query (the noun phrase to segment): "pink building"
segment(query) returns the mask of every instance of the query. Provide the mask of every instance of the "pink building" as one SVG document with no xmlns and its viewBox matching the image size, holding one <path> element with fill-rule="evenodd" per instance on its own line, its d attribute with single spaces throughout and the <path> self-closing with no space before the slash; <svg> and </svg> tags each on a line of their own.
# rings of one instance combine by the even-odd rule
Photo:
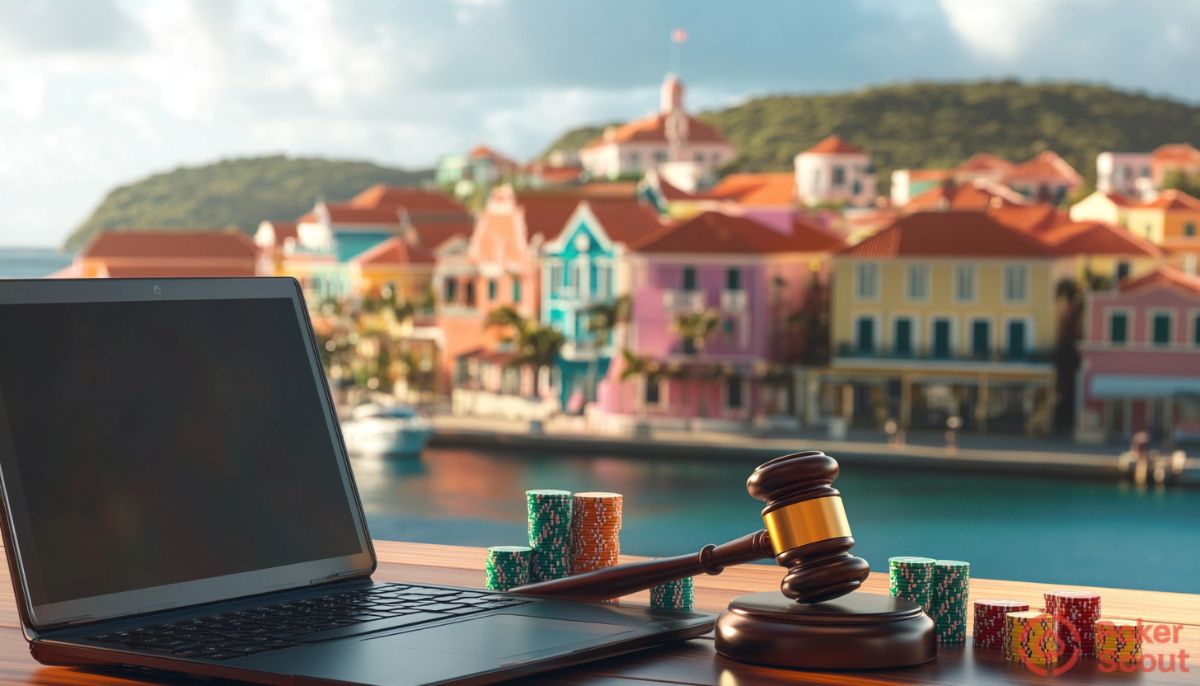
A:
<svg viewBox="0 0 1200 686">
<path fill-rule="evenodd" d="M 1138 431 L 1148 431 L 1152 442 L 1162 446 L 1186 435 L 1194 437 L 1200 428 L 1200 409 L 1194 397 L 1200 393 L 1200 278 L 1163 266 L 1143 276 L 1124 281 L 1119 288 L 1107 293 L 1094 293 L 1088 298 L 1082 351 L 1077 434 L 1081 440 L 1123 439 Z"/>
<path fill-rule="evenodd" d="M 658 421 L 681 420 L 737 425 L 762 415 L 789 415 L 793 404 L 790 365 L 798 364 L 803 351 L 796 348 L 804 337 L 794 318 L 827 287 L 826 258 L 841 242 L 823 230 L 795 220 L 789 232 L 780 232 L 745 217 L 709 211 L 663 229 L 634 245 L 626 263 L 626 277 L 632 299 L 632 321 L 617 334 L 617 347 L 625 350 L 645 372 L 621 379 L 630 359 L 624 354 L 616 355 L 597 397 L 602 413 L 623 418 L 642 417 Z M 680 321 L 705 312 L 716 319 L 715 329 L 699 342 L 682 336 Z"/>
</svg>

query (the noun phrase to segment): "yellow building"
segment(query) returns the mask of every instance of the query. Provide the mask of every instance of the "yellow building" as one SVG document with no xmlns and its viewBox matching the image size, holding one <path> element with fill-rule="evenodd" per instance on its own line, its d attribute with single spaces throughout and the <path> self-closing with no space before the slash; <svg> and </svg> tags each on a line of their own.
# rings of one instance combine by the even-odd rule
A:
<svg viewBox="0 0 1200 686">
<path fill-rule="evenodd" d="M 1133 204 L 1131 200 L 1117 193 L 1096 191 L 1072 205 L 1069 210 L 1070 218 L 1074 221 L 1099 221 L 1122 226 L 1126 225 L 1126 212 Z"/>
<path fill-rule="evenodd" d="M 1183 243 L 1200 243 L 1200 200 L 1178 190 L 1165 190 L 1154 201 L 1126 209 L 1127 226 L 1130 231 L 1160 246 L 1172 246 Z"/>
</svg>

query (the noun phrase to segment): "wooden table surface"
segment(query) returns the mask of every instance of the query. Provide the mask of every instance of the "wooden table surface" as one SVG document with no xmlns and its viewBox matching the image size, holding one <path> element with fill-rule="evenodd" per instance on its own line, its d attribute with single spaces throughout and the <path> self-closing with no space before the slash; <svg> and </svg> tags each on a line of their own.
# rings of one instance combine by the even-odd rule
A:
<svg viewBox="0 0 1200 686">
<path fill-rule="evenodd" d="M 802 672 L 774 669 L 738 663 L 716 655 L 710 635 L 681 644 L 555 672 L 522 682 L 537 685 L 639 686 L 688 685 L 747 686 L 788 683 L 827 684 L 939 684 L 1037 683 L 1049 681 L 1019 666 L 1005 665 L 996 651 L 974 651 L 969 647 L 940 649 L 938 660 L 928 665 L 884 672 Z M 1104 616 L 1182 625 L 1179 644 L 1144 646 L 1146 654 L 1176 654 L 1174 673 L 1104 674 L 1088 661 L 1053 680 L 1065 684 L 1100 683 L 1141 684 L 1200 684 L 1200 666 L 1187 659 L 1188 672 L 1179 671 L 1178 652 L 1200 657 L 1200 595 L 1093 588 L 1101 593 Z M 376 541 L 376 547 L 381 563 L 376 580 L 422 582 L 478 587 L 483 583 L 483 552 L 476 548 Z M 30 656 L 20 628 L 6 566 L 0 567 L 0 679 L 4 683 L 28 683 L 61 685 L 147 683 L 147 679 L 122 674 L 40 666 Z M 722 575 L 697 577 L 695 586 L 696 610 L 719 612 L 733 596 L 747 592 L 777 589 L 783 569 L 762 565 L 747 565 L 726 570 Z M 1013 598 L 1041 608 L 1043 591 L 1056 587 L 1043 584 L 972 579 L 970 587 L 971 598 Z M 887 594 L 887 575 L 874 573 L 864 587 L 867 591 Z M 621 600 L 633 604 L 648 604 L 647 592 Z"/>
</svg>

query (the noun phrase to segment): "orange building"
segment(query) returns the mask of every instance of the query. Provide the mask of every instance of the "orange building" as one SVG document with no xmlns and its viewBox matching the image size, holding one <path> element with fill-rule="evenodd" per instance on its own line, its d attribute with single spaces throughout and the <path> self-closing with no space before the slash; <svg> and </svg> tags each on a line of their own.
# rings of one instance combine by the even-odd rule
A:
<svg viewBox="0 0 1200 686">
<path fill-rule="evenodd" d="M 81 250 L 71 265 L 52 276 L 58 278 L 200 277 L 207 276 L 253 276 L 270 272 L 270 264 L 264 264 L 263 253 L 245 233 L 237 230 L 178 230 L 116 230 L 100 232 Z"/>
</svg>

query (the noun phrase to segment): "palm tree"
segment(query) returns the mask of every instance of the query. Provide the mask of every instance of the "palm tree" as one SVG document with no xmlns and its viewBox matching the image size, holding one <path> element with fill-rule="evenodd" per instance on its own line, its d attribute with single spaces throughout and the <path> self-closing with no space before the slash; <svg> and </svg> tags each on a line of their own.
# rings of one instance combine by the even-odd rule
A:
<svg viewBox="0 0 1200 686">
<path fill-rule="evenodd" d="M 589 394 L 594 395 L 598 379 L 598 362 L 599 352 L 608 344 L 616 328 L 630 320 L 632 312 L 631 298 L 627 295 L 622 295 L 611 302 L 595 304 L 586 309 L 587 319 L 586 329 L 592 334 L 592 346 L 596 355 L 589 363 Z"/>
<path fill-rule="evenodd" d="M 703 361 L 705 357 L 706 346 L 708 337 L 716 330 L 720 320 L 719 315 L 714 310 L 707 309 L 697 312 L 680 314 L 672 326 L 684 342 L 684 349 L 686 353 L 695 354 Z M 697 386 L 696 390 L 700 400 L 700 416 L 707 416 L 707 399 Z"/>
<path fill-rule="evenodd" d="M 563 334 L 552 327 L 543 325 L 528 318 L 511 306 L 503 306 L 489 312 L 486 322 L 488 327 L 503 327 L 511 330 L 513 334 L 512 339 L 516 354 L 511 364 L 517 366 L 529 365 L 534 368 L 534 395 L 540 396 L 539 380 L 541 369 L 552 365 L 557 360 L 565 341 Z"/>
</svg>

